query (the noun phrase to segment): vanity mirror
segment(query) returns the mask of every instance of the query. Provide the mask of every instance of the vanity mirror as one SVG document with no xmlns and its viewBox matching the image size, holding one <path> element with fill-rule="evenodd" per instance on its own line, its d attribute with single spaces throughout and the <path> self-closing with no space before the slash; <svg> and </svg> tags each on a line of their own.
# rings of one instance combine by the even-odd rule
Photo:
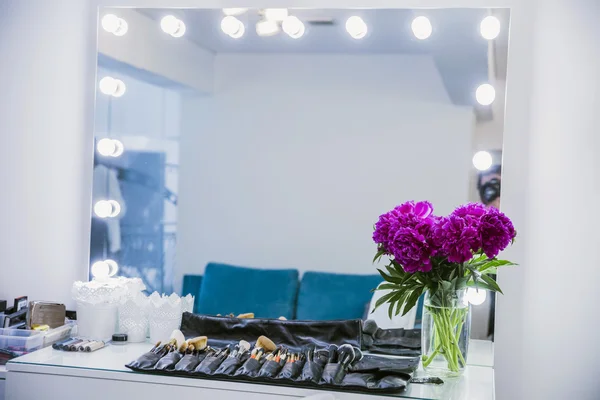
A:
<svg viewBox="0 0 600 400">
<path fill-rule="evenodd" d="M 141 277 L 150 291 L 181 292 L 184 274 L 202 275 L 209 261 L 271 269 L 280 268 L 362 275 L 377 273 L 372 263 L 375 246 L 371 239 L 376 216 L 407 200 L 430 200 L 441 215 L 470 200 L 499 207 L 509 12 L 503 9 L 104 9 L 100 10 L 96 111 L 92 232 L 90 264 L 108 259 L 117 262 L 121 275 Z M 493 336 L 493 299 L 478 297 L 472 303 L 484 303 L 473 309 L 472 338 L 488 339 Z"/>
</svg>

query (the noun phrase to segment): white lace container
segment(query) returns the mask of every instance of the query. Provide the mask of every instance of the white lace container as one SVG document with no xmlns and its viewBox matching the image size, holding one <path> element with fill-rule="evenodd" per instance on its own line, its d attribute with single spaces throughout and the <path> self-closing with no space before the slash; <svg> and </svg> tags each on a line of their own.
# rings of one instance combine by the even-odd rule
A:
<svg viewBox="0 0 600 400">
<path fill-rule="evenodd" d="M 139 291 L 137 293 L 127 296 L 120 301 L 118 308 L 119 333 L 124 333 L 128 335 L 128 342 L 132 343 L 143 342 L 146 340 L 148 332 L 148 317 L 146 313 L 149 301 L 149 298 Z"/>
<path fill-rule="evenodd" d="M 166 341 L 170 336 L 173 331 L 180 328 L 182 316 L 183 312 L 191 312 L 195 298 L 189 294 L 182 298 L 174 293 L 169 296 L 163 295 L 159 295 L 156 291 L 149 296 L 149 301 L 147 309 L 150 337 L 151 342 L 155 343 L 159 341 Z"/>
<path fill-rule="evenodd" d="M 131 279 L 119 277 L 120 278 L 112 278 L 100 281 L 94 280 L 87 282 L 78 281 L 73 284 L 72 292 L 73 298 L 76 302 L 77 306 L 77 314 L 78 336 L 85 339 L 104 340 L 109 340 L 117 330 L 118 304 L 128 293 L 142 291 L 145 287 L 139 278 L 133 278 Z"/>
</svg>

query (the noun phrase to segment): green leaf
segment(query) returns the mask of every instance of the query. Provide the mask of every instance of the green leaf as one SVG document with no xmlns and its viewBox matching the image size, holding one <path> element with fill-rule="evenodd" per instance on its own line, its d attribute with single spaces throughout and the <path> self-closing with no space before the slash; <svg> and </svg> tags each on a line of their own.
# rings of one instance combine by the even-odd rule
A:
<svg viewBox="0 0 600 400">
<path fill-rule="evenodd" d="M 487 275 L 481 275 L 481 279 L 492 288 L 494 288 L 492 290 L 500 293 L 503 294 L 500 288 L 493 278 Z"/>
<path fill-rule="evenodd" d="M 393 297 L 396 293 L 397 292 L 391 292 L 387 294 L 386 294 L 377 300 L 373 311 L 374 311 L 380 306 L 386 302 Z"/>
<path fill-rule="evenodd" d="M 388 275 L 381 270 L 379 269 L 377 269 L 380 274 L 385 281 L 398 284 L 402 284 L 404 281 L 404 279 L 399 277 L 393 277 Z"/>
<path fill-rule="evenodd" d="M 373 259 L 373 263 L 377 262 L 385 253 L 385 250 L 383 249 L 378 250 L 378 251 Z"/>
<path fill-rule="evenodd" d="M 403 292 L 401 297 L 398 300 L 395 314 L 396 316 L 399 315 L 400 312 L 403 307 L 407 297 L 408 297 L 411 292 L 409 291 L 411 290 L 407 290 Z"/>
<path fill-rule="evenodd" d="M 386 283 L 385 284 L 381 284 L 375 289 L 374 289 L 375 291 L 380 290 L 397 290 L 401 289 L 401 286 L 396 284 Z"/>
<path fill-rule="evenodd" d="M 455 290 L 460 290 L 464 289 L 467 285 L 468 280 L 471 279 L 468 277 L 459 277 L 461 278 L 457 278 L 455 284 Z"/>
<path fill-rule="evenodd" d="M 402 316 L 406 315 L 415 305 L 422 294 L 423 290 L 423 288 L 419 289 L 415 289 L 407 299 L 405 304 L 403 310 Z"/>
<path fill-rule="evenodd" d="M 399 277 L 403 278 L 405 273 L 404 272 L 400 273 L 399 271 L 394 268 L 391 267 L 391 263 L 390 265 L 386 265 L 385 267 L 388 272 L 390 276 Z"/>
<path fill-rule="evenodd" d="M 494 269 L 501 266 L 511 266 L 518 265 L 514 263 L 507 260 L 503 260 L 493 259 L 483 264 L 477 268 L 479 272 L 483 272 L 488 270 L 494 268 Z M 492 272 L 485 272 L 489 274 Z"/>
</svg>

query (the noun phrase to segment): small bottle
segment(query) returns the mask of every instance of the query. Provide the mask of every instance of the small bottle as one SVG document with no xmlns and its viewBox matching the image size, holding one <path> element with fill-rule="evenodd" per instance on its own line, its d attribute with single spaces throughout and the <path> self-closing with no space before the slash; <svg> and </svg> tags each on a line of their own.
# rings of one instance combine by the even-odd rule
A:
<svg viewBox="0 0 600 400">
<path fill-rule="evenodd" d="M 113 334 L 111 343 L 114 345 L 122 345 L 127 344 L 128 339 L 128 335 L 126 334 Z"/>
</svg>

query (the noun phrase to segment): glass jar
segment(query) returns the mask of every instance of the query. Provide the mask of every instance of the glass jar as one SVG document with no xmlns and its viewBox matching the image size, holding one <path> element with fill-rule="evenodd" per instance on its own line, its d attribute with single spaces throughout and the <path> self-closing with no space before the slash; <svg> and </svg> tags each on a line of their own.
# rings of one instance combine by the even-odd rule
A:
<svg viewBox="0 0 600 400">
<path fill-rule="evenodd" d="M 466 294 L 466 289 L 455 291 L 438 290 L 432 293 L 428 291 L 425 295 L 422 322 L 422 361 L 424 370 L 431 375 L 445 377 L 457 377 L 463 373 L 466 363 L 469 342 L 471 313 Z"/>
</svg>

